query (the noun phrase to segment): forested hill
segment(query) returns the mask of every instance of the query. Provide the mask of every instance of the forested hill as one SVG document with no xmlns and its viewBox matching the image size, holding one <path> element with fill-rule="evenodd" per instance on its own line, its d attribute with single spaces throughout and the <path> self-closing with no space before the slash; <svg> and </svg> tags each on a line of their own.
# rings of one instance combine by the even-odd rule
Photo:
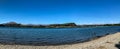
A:
<svg viewBox="0 0 120 49">
<path fill-rule="evenodd" d="M 36 25 L 30 24 L 26 25 L 14 22 L 10 22 L 6 23 L 0 24 L 0 27 L 17 27 L 30 28 L 67 28 L 80 27 L 91 27 L 104 26 L 120 26 L 120 23 L 114 24 L 100 24 L 86 25 L 77 25 L 74 23 L 68 23 L 60 24 L 56 24 L 42 25 Z"/>
</svg>

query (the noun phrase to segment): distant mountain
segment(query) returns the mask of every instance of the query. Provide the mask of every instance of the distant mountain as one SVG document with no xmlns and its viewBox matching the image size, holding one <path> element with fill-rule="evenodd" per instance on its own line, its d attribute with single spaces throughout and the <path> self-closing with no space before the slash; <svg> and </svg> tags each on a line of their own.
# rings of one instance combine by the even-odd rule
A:
<svg viewBox="0 0 120 49">
<path fill-rule="evenodd" d="M 9 23 L 5 23 L 1 24 L 2 26 L 9 27 L 20 27 L 21 25 L 21 24 L 14 22 L 7 22 Z"/>
<path fill-rule="evenodd" d="M 17 24 L 19 23 L 14 22 L 9 22 L 7 23 L 3 23 L 6 24 L 12 24 L 10 25 L 14 24 L 12 25 Z"/>
</svg>

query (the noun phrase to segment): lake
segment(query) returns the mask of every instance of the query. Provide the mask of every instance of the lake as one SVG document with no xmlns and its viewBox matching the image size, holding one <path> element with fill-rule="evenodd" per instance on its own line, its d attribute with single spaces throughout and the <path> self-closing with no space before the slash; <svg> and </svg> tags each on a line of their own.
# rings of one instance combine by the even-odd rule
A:
<svg viewBox="0 0 120 49">
<path fill-rule="evenodd" d="M 120 32 L 120 26 L 109 26 L 104 27 L 100 27 L 84 28 L 16 28 L 4 27 L 0 27 L 0 43 L 3 44 L 11 44 L 15 43 L 13 44 L 29 45 L 47 45 L 62 44 L 67 44 L 77 42 L 83 42 L 87 40 L 91 39 L 98 36 L 103 36 L 107 34 L 112 34 L 118 32 Z"/>
</svg>

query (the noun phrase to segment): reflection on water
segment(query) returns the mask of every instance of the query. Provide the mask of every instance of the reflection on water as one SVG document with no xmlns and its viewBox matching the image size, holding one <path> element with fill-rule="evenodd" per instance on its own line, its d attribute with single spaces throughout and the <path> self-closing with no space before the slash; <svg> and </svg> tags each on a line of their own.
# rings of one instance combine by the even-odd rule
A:
<svg viewBox="0 0 120 49">
<path fill-rule="evenodd" d="M 110 27 L 104 27 L 88 28 L 51 28 L 53 29 L 47 28 L 42 29 L 44 28 L 5 28 L 1 27 L 0 30 L 0 42 L 3 43 L 7 43 L 12 44 L 10 43 L 14 44 L 12 43 L 19 44 L 39 44 L 37 45 L 42 44 L 60 44 L 65 43 L 78 42 L 82 42 L 86 40 L 90 39 L 97 36 L 102 36 L 108 34 L 116 33 L 116 32 L 120 31 L 120 26 L 114 26 Z"/>
</svg>

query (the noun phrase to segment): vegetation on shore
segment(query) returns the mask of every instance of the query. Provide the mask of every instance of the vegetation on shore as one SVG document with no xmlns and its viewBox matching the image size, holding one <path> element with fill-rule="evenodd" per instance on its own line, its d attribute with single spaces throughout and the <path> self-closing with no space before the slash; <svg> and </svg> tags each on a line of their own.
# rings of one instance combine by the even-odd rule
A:
<svg viewBox="0 0 120 49">
<path fill-rule="evenodd" d="M 61 24 L 57 24 L 43 25 L 34 25 L 30 24 L 26 25 L 14 22 L 10 22 L 6 23 L 0 24 L 0 27 L 16 27 L 29 28 L 67 28 L 80 27 L 91 27 L 104 26 L 120 26 L 120 23 L 116 24 L 100 24 L 86 25 L 77 25 L 74 23 L 67 23 Z"/>
</svg>

